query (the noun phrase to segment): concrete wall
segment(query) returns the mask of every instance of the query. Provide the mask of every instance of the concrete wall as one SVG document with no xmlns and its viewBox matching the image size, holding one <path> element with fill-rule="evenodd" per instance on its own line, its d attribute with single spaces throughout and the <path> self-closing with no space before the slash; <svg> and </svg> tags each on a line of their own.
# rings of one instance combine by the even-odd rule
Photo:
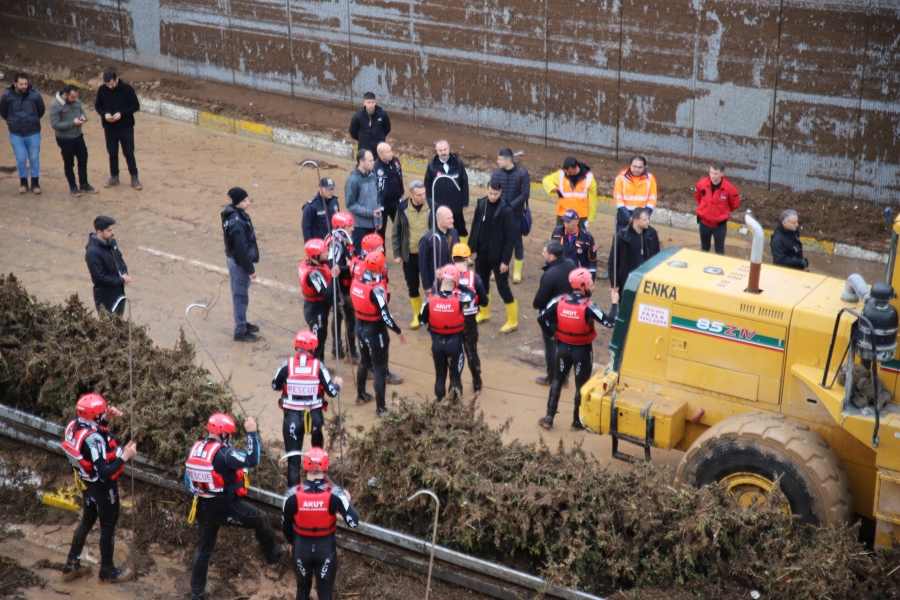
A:
<svg viewBox="0 0 900 600">
<path fill-rule="evenodd" d="M 900 3 L 893 0 L 383 0 L 0 0 L 0 30 L 187 75 L 253 86 L 293 96 L 359 105 L 363 91 L 374 91 L 390 112 L 448 121 L 521 140 L 614 155 L 622 161 L 638 151 L 660 166 L 696 172 L 712 159 L 724 159 L 732 176 L 764 187 L 826 191 L 841 197 L 885 203 L 896 198 L 900 183 Z"/>
</svg>

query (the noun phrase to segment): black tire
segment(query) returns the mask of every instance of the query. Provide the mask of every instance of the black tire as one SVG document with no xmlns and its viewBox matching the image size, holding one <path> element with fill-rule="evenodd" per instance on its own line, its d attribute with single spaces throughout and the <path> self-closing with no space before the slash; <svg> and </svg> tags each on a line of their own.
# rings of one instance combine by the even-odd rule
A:
<svg viewBox="0 0 900 600">
<path fill-rule="evenodd" d="M 820 435 L 801 423 L 776 414 L 754 413 L 728 418 L 711 427 L 694 443 L 680 463 L 676 476 L 676 485 L 698 487 L 722 481 L 731 476 L 742 473 L 756 475 L 772 481 L 779 480 L 781 489 L 790 504 L 792 514 L 797 515 L 803 524 L 826 525 L 849 522 L 853 512 L 853 501 L 849 478 L 840 459 Z"/>
</svg>

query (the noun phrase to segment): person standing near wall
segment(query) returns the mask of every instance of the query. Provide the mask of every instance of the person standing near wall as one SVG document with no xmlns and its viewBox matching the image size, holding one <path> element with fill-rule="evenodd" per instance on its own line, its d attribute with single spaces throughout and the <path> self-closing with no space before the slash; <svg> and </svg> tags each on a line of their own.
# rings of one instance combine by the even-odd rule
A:
<svg viewBox="0 0 900 600">
<path fill-rule="evenodd" d="M 352 243 L 356 253 L 360 252 L 362 238 L 367 234 L 376 232 L 383 217 L 378 190 L 376 178 L 373 172 L 374 166 L 374 156 L 373 151 L 362 149 L 357 152 L 357 167 L 350 174 L 345 184 L 345 198 L 347 209 L 354 217 L 354 227 L 352 237 Z"/>
<path fill-rule="evenodd" d="M 701 178 L 697 183 L 694 189 L 694 198 L 698 205 L 696 211 L 700 232 L 701 250 L 707 252 L 711 249 L 711 237 L 714 241 L 716 254 L 725 255 L 725 241 L 727 230 L 727 223 L 731 212 L 738 209 L 740 205 L 740 198 L 737 188 L 724 177 L 725 165 L 721 161 L 710 164 L 708 176 Z"/>
<path fill-rule="evenodd" d="M 35 194 L 41 194 L 40 182 L 40 155 L 41 131 L 40 120 L 45 113 L 45 106 L 42 95 L 30 84 L 26 73 L 16 73 L 13 78 L 13 84 L 5 90 L 0 98 L 0 117 L 7 123 L 10 141 L 15 157 L 17 170 L 20 183 L 19 193 L 24 195 L 29 189 L 28 180 L 29 170 L 31 177 L 31 191 Z"/>
<path fill-rule="evenodd" d="M 631 220 L 633 211 L 637 208 L 643 208 L 648 209 L 648 216 L 652 216 L 657 204 L 657 183 L 655 178 L 647 169 L 647 161 L 645 157 L 640 155 L 636 155 L 632 158 L 630 166 L 620 171 L 614 182 L 613 198 L 617 209 L 617 229 L 625 228 Z"/>
<path fill-rule="evenodd" d="M 381 227 L 377 229 L 377 233 L 385 240 L 386 234 L 387 217 L 392 223 L 396 223 L 396 215 L 399 203 L 404 193 L 403 175 L 400 161 L 393 154 L 391 146 L 385 142 L 381 142 L 377 148 L 377 156 L 374 167 L 381 206 L 383 213 L 381 219 Z"/>
<path fill-rule="evenodd" d="M 138 172 L 134 155 L 134 129 L 135 123 L 134 114 L 140 110 L 140 104 L 133 87 L 118 79 L 114 70 L 105 70 L 103 77 L 104 84 L 98 89 L 95 102 L 95 110 L 100 116 L 104 131 L 107 151 L 109 155 L 110 177 L 104 187 L 109 188 L 119 185 L 119 145 L 121 147 L 131 179 L 131 185 L 136 190 L 142 190 L 142 186 L 138 178 Z"/>
<path fill-rule="evenodd" d="M 253 333 L 260 330 L 258 326 L 247 322 L 246 315 L 249 303 L 249 289 L 251 282 L 258 277 L 254 265 L 260 260 L 255 231 L 247 211 L 252 203 L 247 192 L 238 186 L 229 190 L 227 194 L 231 202 L 221 213 L 225 250 L 230 281 L 230 289 L 232 297 L 234 325 L 234 341 L 254 342 L 259 338 Z"/>
<path fill-rule="evenodd" d="M 519 226 L 516 230 L 512 283 L 517 284 L 521 283 L 524 254 L 524 248 L 521 223 L 530 198 L 530 176 L 527 170 L 514 162 L 513 152 L 508 148 L 503 148 L 498 151 L 497 162 L 498 168 L 493 171 L 492 180 L 499 182 L 502 188 L 501 195 L 501 200 L 507 203 L 513 211 L 513 215 Z"/>
<path fill-rule="evenodd" d="M 66 85 L 56 96 L 51 104 L 49 112 L 50 123 L 55 132 L 57 143 L 60 149 L 64 163 L 64 173 L 70 188 L 71 196 L 80 197 L 82 193 L 99 193 L 88 182 L 87 166 L 88 152 L 82 132 L 82 125 L 88 120 L 78 97 L 78 88 L 73 85 Z M 76 181 L 74 169 L 76 158 L 78 163 L 78 180 Z"/>
<path fill-rule="evenodd" d="M 424 182 L 426 189 L 426 194 L 430 197 L 434 188 L 434 198 L 430 198 L 432 207 L 437 208 L 443 206 L 448 207 L 452 213 L 453 219 L 453 226 L 463 243 L 467 243 L 468 233 L 464 216 L 469 204 L 469 185 L 467 172 L 462 160 L 455 154 L 451 153 L 449 143 L 445 140 L 440 140 L 435 144 L 436 154 L 427 167 Z M 448 180 L 440 180 L 445 177 L 455 180 L 456 184 Z"/>
<path fill-rule="evenodd" d="M 773 260 L 773 264 L 803 270 L 809 270 L 809 260 L 803 257 L 803 246 L 799 234 L 799 221 L 797 212 L 792 209 L 786 209 L 781 215 L 780 223 L 774 231 L 770 243 Z"/>
<path fill-rule="evenodd" d="M 561 169 L 544 177 L 542 185 L 546 193 L 558 196 L 557 205 L 557 217 L 556 226 L 562 225 L 562 216 L 568 210 L 575 210 L 578 214 L 580 226 L 585 227 L 596 217 L 597 198 L 596 181 L 589 167 L 574 157 L 566 157 Z"/>
<path fill-rule="evenodd" d="M 349 131 L 351 137 L 358 142 L 358 150 L 369 150 L 375 156 L 378 144 L 385 141 L 391 130 L 391 123 L 388 114 L 376 102 L 376 95 L 367 91 L 364 95 L 364 107 L 355 113 L 351 120 Z"/>
</svg>

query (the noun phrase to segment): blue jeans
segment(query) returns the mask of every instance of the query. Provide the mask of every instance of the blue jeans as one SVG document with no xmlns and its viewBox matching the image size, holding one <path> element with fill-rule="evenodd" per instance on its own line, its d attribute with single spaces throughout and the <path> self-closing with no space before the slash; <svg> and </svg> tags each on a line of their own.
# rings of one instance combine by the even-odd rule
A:
<svg viewBox="0 0 900 600">
<path fill-rule="evenodd" d="M 11 133 L 9 135 L 10 143 L 13 149 L 19 178 L 24 179 L 28 177 L 28 171 L 27 164 L 30 162 L 31 178 L 39 178 L 40 174 L 40 162 L 39 158 L 41 138 L 40 132 L 25 137 Z"/>
<path fill-rule="evenodd" d="M 234 334 L 243 334 L 247 332 L 247 322 L 246 315 L 249 303 L 249 294 L 250 280 L 249 276 L 243 268 L 232 258 L 227 258 L 227 262 L 230 278 L 230 282 L 233 306 L 234 328 Z"/>
</svg>

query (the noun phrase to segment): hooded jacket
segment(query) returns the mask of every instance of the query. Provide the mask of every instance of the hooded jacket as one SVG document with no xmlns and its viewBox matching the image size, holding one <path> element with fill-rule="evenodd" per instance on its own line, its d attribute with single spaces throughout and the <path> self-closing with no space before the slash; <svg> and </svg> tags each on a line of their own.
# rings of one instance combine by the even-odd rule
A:
<svg viewBox="0 0 900 600">
<path fill-rule="evenodd" d="M 248 214 L 232 205 L 227 205 L 221 214 L 224 237 L 225 251 L 227 257 L 233 259 L 249 275 L 255 274 L 254 264 L 259 262 L 259 252 L 254 228 Z"/>
<path fill-rule="evenodd" d="M 40 120 L 45 113 L 45 106 L 43 98 L 39 92 L 30 84 L 25 94 L 18 94 L 14 84 L 5 89 L 0 99 L 0 117 L 6 121 L 10 133 L 25 137 L 41 132 Z"/>
<path fill-rule="evenodd" d="M 98 88 L 94 107 L 100 117 L 103 128 L 113 130 L 124 129 L 134 127 L 135 123 L 134 113 L 140 111 L 140 104 L 134 89 L 119 78 L 117 86 L 113 89 L 109 89 L 105 84 Z M 105 118 L 106 113 L 114 116 L 118 112 L 121 116 L 120 121 L 108 122 Z"/>
<path fill-rule="evenodd" d="M 787 267 L 799 269 L 805 269 L 808 265 L 803 256 L 802 244 L 798 231 L 791 231 L 786 229 L 780 222 L 773 233 L 770 243 L 774 264 Z"/>
<path fill-rule="evenodd" d="M 377 104 L 374 113 L 370 116 L 364 107 L 354 114 L 351 120 L 349 131 L 350 136 L 357 141 L 360 149 L 368 149 L 373 153 L 373 157 L 377 158 L 376 148 L 379 143 L 385 141 L 391 130 L 391 123 L 388 114 Z"/>
<path fill-rule="evenodd" d="M 652 226 L 639 233 L 634 228 L 632 224 L 620 230 L 617 235 L 614 253 L 610 254 L 608 268 L 611 278 L 615 275 L 615 280 L 612 285 L 622 291 L 630 273 L 659 252 L 661 248 L 657 232 Z"/>
<path fill-rule="evenodd" d="M 111 311 L 116 300 L 125 295 L 124 290 L 125 281 L 122 275 L 128 273 L 127 266 L 117 246 L 116 238 L 112 238 L 109 242 L 101 241 L 95 234 L 90 234 L 86 248 L 85 259 L 93 284 L 93 295 L 95 304 L 98 308 L 102 305 Z"/>
<path fill-rule="evenodd" d="M 451 153 L 447 161 L 448 171 L 444 171 L 444 165 L 436 154 L 427 167 L 424 182 L 427 197 L 435 201 L 433 207 L 447 206 L 456 215 L 462 213 L 462 208 L 469 206 L 469 184 L 467 172 L 461 159 L 455 154 Z M 439 181 L 434 185 L 435 179 L 450 177 L 456 180 L 459 190 L 450 181 Z M 431 198 L 433 183 L 435 198 Z"/>
<path fill-rule="evenodd" d="M 363 174 L 357 166 L 350 174 L 345 185 L 345 200 L 348 210 L 354 217 L 356 227 L 370 229 L 376 229 L 374 212 L 380 205 L 380 201 L 377 184 L 377 178 L 373 171 Z"/>
<path fill-rule="evenodd" d="M 51 104 L 49 111 L 49 118 L 51 126 L 54 129 L 56 137 L 62 139 L 76 139 L 82 135 L 82 126 L 74 123 L 75 118 L 86 117 L 80 99 L 68 103 L 58 92 Z"/>
</svg>

